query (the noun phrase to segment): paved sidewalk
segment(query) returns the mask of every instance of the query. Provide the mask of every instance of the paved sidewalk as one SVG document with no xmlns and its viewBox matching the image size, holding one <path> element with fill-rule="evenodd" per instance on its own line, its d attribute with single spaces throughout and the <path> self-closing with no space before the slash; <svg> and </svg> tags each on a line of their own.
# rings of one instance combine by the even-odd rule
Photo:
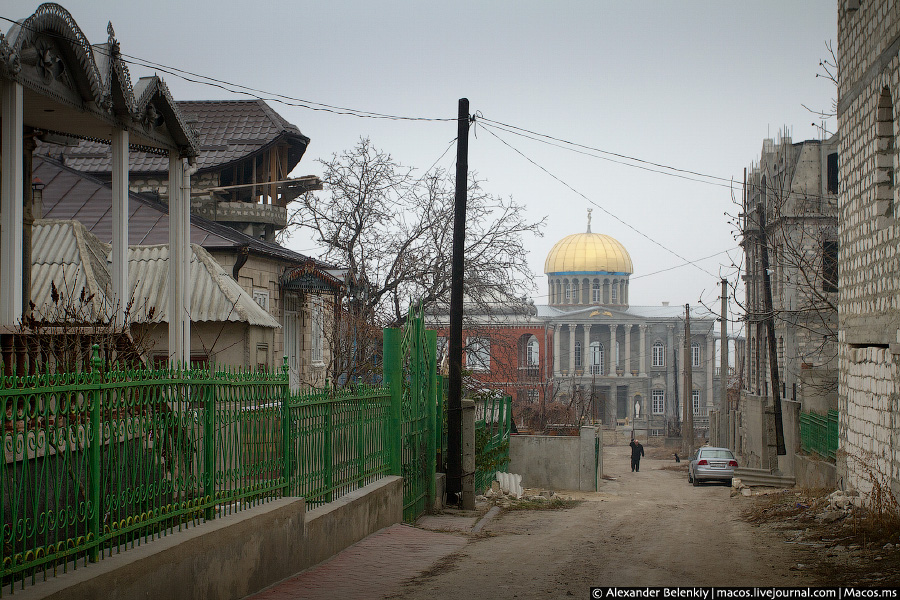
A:
<svg viewBox="0 0 900 600">
<path fill-rule="evenodd" d="M 465 546 L 468 538 L 460 535 L 429 531 L 402 524 L 397 524 L 376 532 L 323 563 L 310 568 L 259 593 L 248 597 L 253 600 L 297 600 L 302 599 L 317 600 L 352 599 L 371 600 L 381 599 L 400 592 L 402 582 L 428 570 L 435 562 Z"/>
</svg>

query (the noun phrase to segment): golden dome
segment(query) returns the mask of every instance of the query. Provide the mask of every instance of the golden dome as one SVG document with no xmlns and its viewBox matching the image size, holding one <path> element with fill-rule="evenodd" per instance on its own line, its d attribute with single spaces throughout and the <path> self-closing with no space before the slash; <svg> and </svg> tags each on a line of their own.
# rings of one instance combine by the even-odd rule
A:
<svg viewBox="0 0 900 600">
<path fill-rule="evenodd" d="M 569 235 L 556 243 L 547 256 L 544 270 L 545 274 L 582 273 L 620 273 L 629 274 L 633 273 L 633 266 L 630 256 L 622 244 L 612 237 L 601 234 L 588 232 Z"/>
</svg>

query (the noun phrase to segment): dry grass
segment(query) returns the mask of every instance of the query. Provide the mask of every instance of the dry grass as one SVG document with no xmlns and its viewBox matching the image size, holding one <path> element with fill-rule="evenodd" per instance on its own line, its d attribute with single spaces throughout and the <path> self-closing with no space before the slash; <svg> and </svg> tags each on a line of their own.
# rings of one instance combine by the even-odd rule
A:
<svg viewBox="0 0 900 600">
<path fill-rule="evenodd" d="M 687 463 L 682 462 L 682 463 L 671 464 L 660 467 L 660 470 L 674 471 L 679 472 L 687 473 L 688 467 Z"/>
</svg>

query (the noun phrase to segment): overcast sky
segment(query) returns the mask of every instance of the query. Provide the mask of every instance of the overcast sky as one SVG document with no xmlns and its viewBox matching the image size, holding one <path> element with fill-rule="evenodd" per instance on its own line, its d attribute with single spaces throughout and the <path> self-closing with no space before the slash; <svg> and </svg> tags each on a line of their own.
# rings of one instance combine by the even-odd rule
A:
<svg viewBox="0 0 900 600">
<path fill-rule="evenodd" d="M 829 109 L 836 92 L 831 82 L 816 76 L 828 42 L 836 41 L 836 0 L 743 2 L 607 1 L 414 2 L 247 0 L 79 0 L 63 2 L 92 44 L 105 42 L 107 21 L 111 21 L 124 54 L 267 92 L 335 106 L 408 117 L 456 118 L 458 98 L 467 97 L 477 115 L 596 149 L 717 178 L 654 173 L 664 169 L 595 152 L 588 156 L 475 124 L 470 141 L 469 166 L 486 180 L 486 191 L 515 199 L 534 221 L 546 217 L 545 236 L 528 241 L 537 303 L 546 303 L 545 258 L 555 241 L 585 229 L 587 208 L 593 208 L 592 231 L 611 235 L 626 246 L 635 265 L 629 300 L 635 305 L 717 302 L 719 275 L 735 276 L 721 267 L 738 248 L 725 212 L 736 213 L 727 179 L 741 183 L 744 169 L 758 158 L 764 137 L 777 137 L 785 128 L 795 141 L 821 138 L 820 119 L 802 107 Z M 271 102 L 272 107 L 312 139 L 309 149 L 293 175 L 322 174 L 317 160 L 353 146 L 363 136 L 408 166 L 426 170 L 445 152 L 456 135 L 456 122 L 379 120 L 346 116 Z M 248 98 L 216 87 L 195 84 L 159 70 L 177 100 Z M 31 15 L 39 1 L 3 0 L 0 17 L 18 19 Z M 316 255 L 316 247 L 301 234 L 287 244 L 295 250 Z M 437 164 L 453 171 L 456 153 L 452 148 Z M 130 64 L 133 81 L 154 71 Z M 825 125 L 833 133 L 835 119 Z"/>
</svg>

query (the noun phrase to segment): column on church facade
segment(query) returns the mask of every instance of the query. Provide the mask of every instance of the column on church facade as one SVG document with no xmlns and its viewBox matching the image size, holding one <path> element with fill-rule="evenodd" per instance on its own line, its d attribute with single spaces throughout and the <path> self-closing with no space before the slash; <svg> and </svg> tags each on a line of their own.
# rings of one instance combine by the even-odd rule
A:
<svg viewBox="0 0 900 600">
<path fill-rule="evenodd" d="M 561 325 L 555 325 L 553 335 L 553 376 L 560 376 L 560 349 Z"/>
<path fill-rule="evenodd" d="M 648 358 L 646 351 L 647 324 L 639 324 L 639 368 L 638 366 L 639 376 L 646 376 L 647 370 L 646 366 Z"/>
<path fill-rule="evenodd" d="M 675 348 L 674 325 L 667 325 L 667 342 L 665 352 L 666 376 L 667 392 L 667 404 L 672 407 L 673 415 L 677 415 L 676 406 L 678 402 L 678 398 L 674 396 L 674 378 L 677 377 L 677 372 L 675 369 L 675 363 L 673 359 Z"/>
<path fill-rule="evenodd" d="M 609 327 L 609 338 L 610 340 L 608 348 L 608 373 L 611 377 L 616 375 L 616 354 L 615 349 L 616 325 L 610 324 Z"/>
<path fill-rule="evenodd" d="M 568 360 L 569 368 L 569 376 L 574 375 L 575 371 L 575 335 L 577 324 L 568 323 L 569 339 L 569 356 Z"/>
<path fill-rule="evenodd" d="M 625 346 L 624 375 L 631 376 L 631 367 L 632 363 L 631 358 L 631 336 L 632 324 L 624 324 Z"/>
<path fill-rule="evenodd" d="M 590 323 L 583 324 L 584 332 L 584 338 L 582 350 L 582 363 L 585 375 L 591 374 L 589 366 L 591 364 L 590 349 Z"/>
</svg>

